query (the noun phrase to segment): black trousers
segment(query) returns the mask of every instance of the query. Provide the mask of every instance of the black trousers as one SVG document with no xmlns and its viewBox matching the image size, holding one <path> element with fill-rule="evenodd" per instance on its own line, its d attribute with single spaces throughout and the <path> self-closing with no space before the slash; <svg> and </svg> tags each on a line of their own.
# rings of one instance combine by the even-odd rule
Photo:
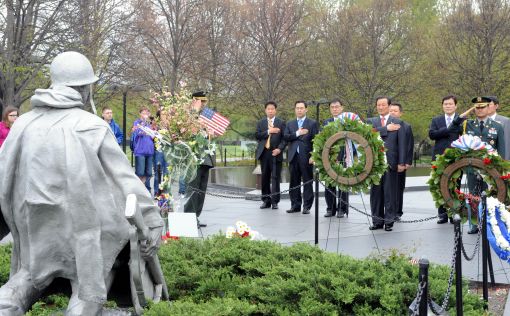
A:
<svg viewBox="0 0 510 316">
<path fill-rule="evenodd" d="M 204 203 L 205 197 L 205 193 L 201 193 L 206 191 L 208 182 L 210 166 L 204 165 L 200 165 L 197 170 L 197 175 L 193 180 L 188 183 L 186 190 L 186 197 L 189 197 L 184 207 L 184 213 L 196 213 L 196 216 L 199 217 L 202 211 Z M 192 190 L 192 187 L 201 191 L 199 192 Z"/>
<path fill-rule="evenodd" d="M 406 179 L 406 171 L 402 172 L 397 172 L 398 188 L 397 212 L 397 216 L 401 217 L 403 214 L 403 199 L 405 187 Z"/>
<path fill-rule="evenodd" d="M 373 185 L 370 190 L 370 202 L 372 215 L 380 218 L 373 218 L 373 225 L 380 225 L 384 224 L 391 227 L 396 217 L 398 205 L 398 172 L 395 170 L 388 169 L 382 177 L 380 185 Z"/>
<path fill-rule="evenodd" d="M 302 180 L 303 182 L 307 182 L 313 179 L 313 165 L 309 164 L 309 154 L 300 154 L 296 153 L 292 160 L 289 164 L 290 176 L 290 188 L 300 185 Z M 304 208 L 311 208 L 314 198 L 312 181 L 303 186 L 303 199 L 301 193 L 301 188 L 290 190 L 289 194 L 291 201 L 291 209 L 300 209 L 302 204 Z"/>
<path fill-rule="evenodd" d="M 264 149 L 264 150 L 260 158 L 261 170 L 261 187 L 262 195 L 267 195 L 272 193 L 276 193 L 280 192 L 281 173 L 282 165 L 282 161 L 277 161 L 277 158 L 272 156 L 272 150 Z M 280 200 L 280 194 L 275 194 L 270 196 L 262 197 L 262 202 L 269 204 L 278 204 Z"/>
<path fill-rule="evenodd" d="M 344 214 L 348 214 L 349 200 L 349 192 L 340 190 L 339 188 L 332 186 L 328 186 L 325 192 L 325 198 L 327 206 L 327 211 L 332 213 L 334 216 L 338 211 Z M 336 198 L 338 195 L 338 199 Z"/>
</svg>

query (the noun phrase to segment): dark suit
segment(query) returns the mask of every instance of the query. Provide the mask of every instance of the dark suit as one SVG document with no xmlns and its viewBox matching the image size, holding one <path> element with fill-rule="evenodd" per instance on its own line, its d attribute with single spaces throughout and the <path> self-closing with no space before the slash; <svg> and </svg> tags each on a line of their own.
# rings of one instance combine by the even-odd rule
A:
<svg viewBox="0 0 510 316">
<path fill-rule="evenodd" d="M 256 152 L 256 158 L 260 161 L 261 167 L 261 186 L 262 196 L 280 192 L 281 171 L 283 158 L 283 154 L 286 144 L 283 135 L 285 128 L 285 122 L 281 119 L 275 116 L 273 123 L 273 127 L 280 129 L 280 132 L 275 134 L 271 134 L 269 150 L 265 148 L 266 143 L 269 136 L 268 131 L 268 118 L 261 119 L 257 124 L 256 137 L 258 144 Z M 262 201 L 267 204 L 271 204 L 275 205 L 279 203 L 280 199 L 280 194 L 276 194 L 269 197 L 262 197 Z M 277 148 L 281 150 L 280 154 L 276 156 L 272 156 L 272 151 Z"/>
<path fill-rule="evenodd" d="M 387 130 L 387 125 L 393 123 L 402 125 L 402 120 L 389 116 L 385 126 L 381 126 L 380 116 L 367 119 L 367 123 L 371 124 L 380 134 L 386 149 L 386 156 L 389 167 L 382 177 L 379 185 L 373 185 L 370 190 L 371 214 L 380 218 L 373 218 L 373 222 L 374 226 L 380 226 L 384 224 L 388 227 L 392 227 L 397 215 L 398 205 L 398 189 L 396 190 L 398 183 L 398 176 L 397 167 L 399 164 L 404 165 L 406 161 L 406 147 L 405 132 L 404 128 L 391 132 Z"/>
<path fill-rule="evenodd" d="M 301 185 L 301 178 L 305 183 L 313 178 L 313 165 L 309 164 L 309 160 L 313 149 L 312 141 L 314 137 L 318 132 L 318 127 L 316 122 L 306 117 L 301 128 L 308 129 L 307 135 L 295 136 L 298 129 L 298 121 L 295 119 L 287 123 L 284 134 L 284 138 L 288 145 L 288 156 L 290 175 L 290 188 Z M 303 203 L 303 209 L 310 209 L 313 203 L 313 187 L 311 182 L 303 186 L 303 201 L 302 201 L 300 188 L 289 191 L 291 202 L 291 209 L 295 210 L 300 209 Z"/>
<path fill-rule="evenodd" d="M 457 140 L 461 133 L 461 128 L 457 125 L 451 124 L 449 128 L 447 128 L 447 123 L 444 114 L 439 116 L 434 117 L 429 128 L 429 138 L 435 142 L 433 149 L 432 157 L 432 161 L 436 160 L 436 155 L 442 155 L 447 148 L 451 147 L 451 143 L 456 140 Z M 453 121 L 459 117 L 455 112 Z"/>
<path fill-rule="evenodd" d="M 349 199 L 349 195 L 347 191 L 343 191 L 338 188 L 334 186 L 328 186 L 325 192 L 325 198 L 327 206 L 327 212 L 332 212 L 330 213 L 334 216 L 337 212 L 341 213 L 346 214 L 348 213 Z M 342 148 L 337 158 L 338 162 L 345 165 L 345 150 L 346 149 Z M 334 118 L 328 118 L 323 123 L 323 127 L 334 121 Z M 338 202 L 336 197 L 338 196 Z"/>
<path fill-rule="evenodd" d="M 445 114 L 438 116 L 434 117 L 429 128 L 429 138 L 435 141 L 433 149 L 432 157 L 432 161 L 435 161 L 437 155 L 442 155 L 447 148 L 451 147 L 452 142 L 458 139 L 462 131 L 460 125 L 454 125 L 453 121 L 457 119 L 459 115 L 455 113 L 451 124 L 448 129 Z M 447 210 L 442 206 L 438 208 L 438 215 L 441 220 L 447 218 Z M 457 188 L 460 188 L 461 176 L 458 182 Z"/>
<path fill-rule="evenodd" d="M 405 132 L 406 146 L 406 154 L 405 161 L 406 165 L 412 165 L 413 156 L 414 152 L 414 138 L 411 125 L 405 122 L 402 122 L 401 128 L 403 128 Z M 401 217 L 403 214 L 403 197 L 405 188 L 406 178 L 406 171 L 398 172 L 398 190 L 399 188 L 398 197 L 398 205 L 397 216 Z"/>
</svg>

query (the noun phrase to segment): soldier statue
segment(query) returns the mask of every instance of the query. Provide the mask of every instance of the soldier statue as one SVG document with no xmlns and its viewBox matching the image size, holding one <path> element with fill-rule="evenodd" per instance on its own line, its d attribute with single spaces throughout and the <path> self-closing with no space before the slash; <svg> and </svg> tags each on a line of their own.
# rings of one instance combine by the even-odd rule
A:
<svg viewBox="0 0 510 316">
<path fill-rule="evenodd" d="M 20 116 L 0 150 L 0 239 L 11 233 L 13 238 L 10 278 L 0 289 L 0 315 L 23 315 L 57 277 L 69 280 L 73 292 L 65 315 L 100 315 L 113 277 L 113 267 L 119 254 L 129 243 L 131 226 L 124 215 L 127 195 L 135 195 L 141 216 L 146 227 L 147 243 L 141 247 L 141 253 L 147 257 L 154 255 L 159 248 L 163 223 L 158 209 L 154 204 L 149 193 L 132 169 L 126 157 L 120 149 L 108 124 L 99 117 L 83 110 L 84 105 L 91 99 L 91 85 L 98 80 L 88 59 L 78 52 L 64 52 L 57 56 L 50 65 L 51 87 L 47 89 L 37 89 L 30 101 L 32 110 Z"/>
</svg>

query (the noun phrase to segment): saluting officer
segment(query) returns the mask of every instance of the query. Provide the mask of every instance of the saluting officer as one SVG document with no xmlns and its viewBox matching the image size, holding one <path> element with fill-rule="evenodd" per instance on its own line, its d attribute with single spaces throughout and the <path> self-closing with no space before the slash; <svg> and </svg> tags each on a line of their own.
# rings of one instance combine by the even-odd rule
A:
<svg viewBox="0 0 510 316">
<path fill-rule="evenodd" d="M 462 130 L 462 134 L 466 134 L 480 137 L 482 141 L 490 145 L 495 149 L 501 157 L 505 157 L 505 147 L 504 130 L 501 124 L 489 118 L 488 106 L 491 101 L 491 99 L 487 97 L 476 97 L 472 99 L 474 106 L 454 119 L 455 120 L 451 123 Z M 475 195 L 480 196 L 481 192 L 487 188 L 487 185 L 483 182 L 477 180 L 478 172 L 470 168 L 467 171 L 468 186 L 470 193 Z M 471 228 L 468 232 L 468 234 L 473 234 L 478 233 L 478 227 L 470 224 Z M 476 118 L 474 119 L 464 119 L 474 110 Z"/>
<path fill-rule="evenodd" d="M 505 152 L 504 131 L 502 125 L 488 117 L 488 106 L 491 101 L 488 97 L 476 97 L 471 100 L 474 106 L 454 119 L 453 124 L 460 127 L 462 131 L 462 134 L 467 134 L 480 137 L 485 142 L 491 145 L 495 149 L 501 157 L 505 157 Z M 464 119 L 474 110 L 475 112 L 476 119 Z"/>
</svg>

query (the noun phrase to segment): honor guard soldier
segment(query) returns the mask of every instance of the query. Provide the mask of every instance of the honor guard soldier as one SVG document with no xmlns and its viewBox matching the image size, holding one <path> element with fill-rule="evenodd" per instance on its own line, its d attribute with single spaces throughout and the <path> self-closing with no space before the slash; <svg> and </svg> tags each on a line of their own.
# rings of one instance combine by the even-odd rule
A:
<svg viewBox="0 0 510 316">
<path fill-rule="evenodd" d="M 491 99 L 487 97 L 476 97 L 472 99 L 474 106 L 454 119 L 452 125 L 462 131 L 462 134 L 466 134 L 480 137 L 482 141 L 490 145 L 495 149 L 501 157 L 505 157 L 505 150 L 504 131 L 502 125 L 489 118 L 488 113 L 488 106 L 491 101 Z M 478 172 L 470 167 L 467 171 L 468 186 L 470 193 L 475 195 L 480 196 L 481 192 L 487 188 L 487 186 L 484 182 L 480 181 Z M 473 234 L 478 233 L 478 229 L 477 226 L 471 224 L 471 221 L 469 220 L 471 228 L 468 233 Z M 466 119 L 466 117 L 474 110 L 476 118 L 474 119 Z"/>
</svg>

